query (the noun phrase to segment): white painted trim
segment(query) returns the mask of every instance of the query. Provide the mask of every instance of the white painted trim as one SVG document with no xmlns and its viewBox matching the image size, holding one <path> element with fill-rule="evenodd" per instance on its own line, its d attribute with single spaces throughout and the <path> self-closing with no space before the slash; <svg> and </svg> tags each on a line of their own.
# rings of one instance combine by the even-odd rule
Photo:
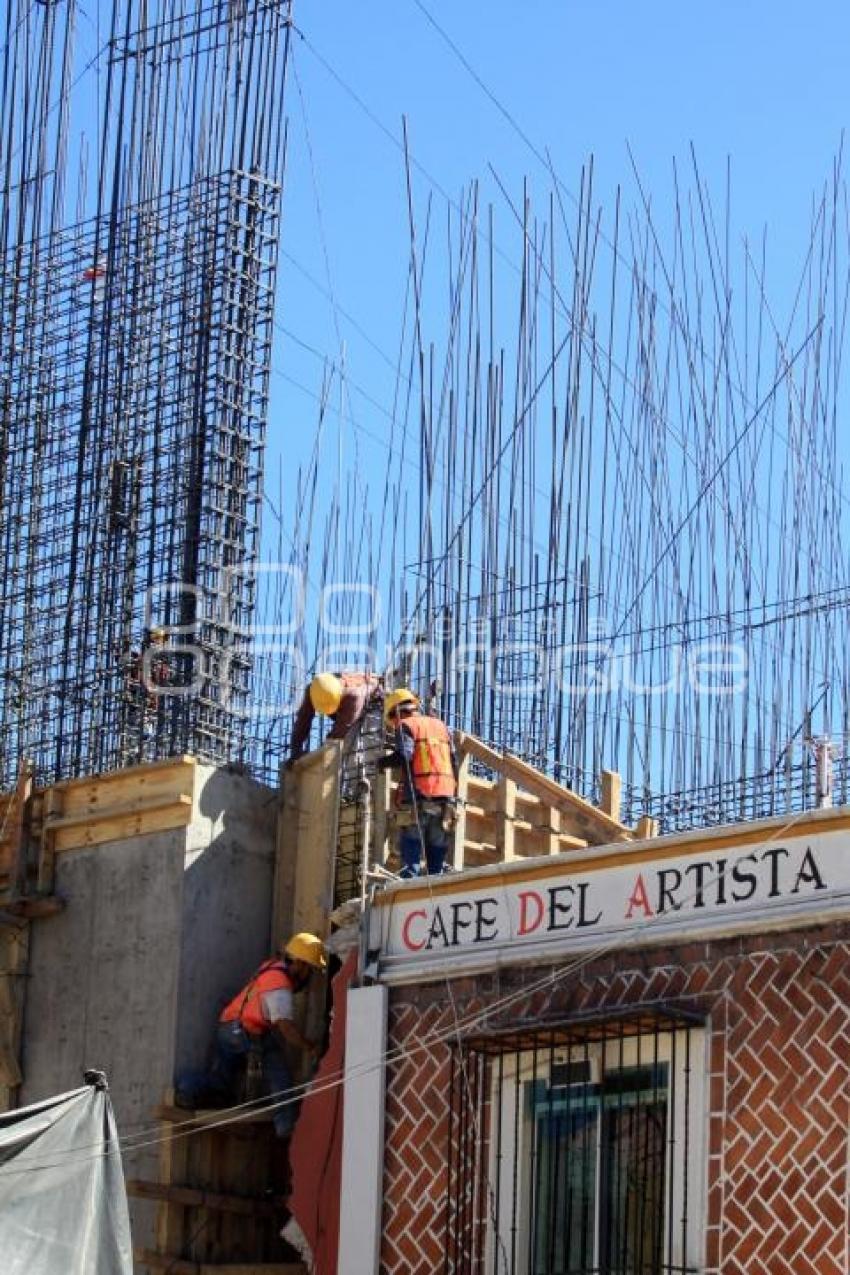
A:
<svg viewBox="0 0 850 1275">
<path fill-rule="evenodd" d="M 521 967 L 561 963 L 575 953 L 588 952 L 601 956 L 611 952 L 625 952 L 699 941 L 759 934 L 781 933 L 794 930 L 812 928 L 850 919 L 850 891 L 830 901 L 830 906 L 810 911 L 798 908 L 784 912 L 775 907 L 769 914 L 760 914 L 734 922 L 724 919 L 693 926 L 687 931 L 677 924 L 668 926 L 654 919 L 631 931 L 617 936 L 606 935 L 603 940 L 590 935 L 578 939 L 554 939 L 548 942 L 511 943 L 483 954 L 474 950 L 446 953 L 432 953 L 414 960 L 401 956 L 382 957 L 378 975 L 387 986 L 422 985 L 452 978 L 468 977 Z"/>
<path fill-rule="evenodd" d="M 386 1051 L 388 997 L 387 987 L 376 985 L 350 989 L 347 996 L 340 1232 L 337 1275 L 378 1275 L 380 1250 L 384 1153 L 385 1074 L 384 1058 Z"/>
<path fill-rule="evenodd" d="M 665 1262 L 675 1269 L 703 1269 L 705 1255 L 706 1168 L 707 1164 L 709 1032 L 702 1027 L 692 1027 L 689 1057 L 682 1046 L 674 1044 L 675 1034 L 665 1031 L 655 1039 L 647 1035 L 575 1047 L 574 1057 L 591 1062 L 593 1081 L 598 1081 L 603 1064 L 607 1073 L 635 1065 L 641 1060 L 667 1063 L 671 1070 L 668 1093 L 676 1095 L 678 1102 L 668 1101 L 665 1141 L 666 1180 L 664 1194 L 664 1213 L 675 1221 L 664 1229 Z M 502 1275 L 514 1268 L 512 1258 L 518 1256 L 517 1269 L 524 1269 L 531 1223 L 529 1173 L 533 1135 L 532 1117 L 523 1092 L 532 1079 L 548 1082 L 548 1065 L 530 1051 L 507 1058 L 500 1069 L 492 1068 L 490 1106 L 501 1133 L 498 1167 L 496 1139 L 491 1137 L 488 1176 L 493 1211 L 486 1225 L 485 1269 Z M 684 1209 L 684 1181 L 688 1183 L 688 1229 L 684 1239 L 678 1222 Z M 597 1187 L 601 1163 L 601 1147 L 597 1144 Z M 599 1244 L 598 1215 L 594 1223 L 594 1244 Z M 653 1052 L 648 1060 L 644 1040 L 651 1040 Z M 685 1127 L 687 1131 L 687 1176 L 685 1169 Z M 556 1051 L 568 1059 L 571 1052 L 568 1048 Z"/>
<path fill-rule="evenodd" d="M 572 861 L 565 876 L 563 864 L 527 867 L 522 877 L 508 868 L 491 871 L 486 884 L 472 874 L 450 878 L 452 888 L 428 898 L 398 890 L 371 912 L 369 946 L 383 982 L 390 984 L 466 975 L 529 962 L 556 961 L 575 952 L 621 950 L 748 933 L 808 927 L 850 917 L 850 829 L 822 824 L 822 831 L 800 835 L 796 828 L 783 842 L 755 844 L 745 836 L 737 846 L 728 841 L 710 853 L 668 855 L 650 865 L 596 859 L 581 873 Z"/>
</svg>

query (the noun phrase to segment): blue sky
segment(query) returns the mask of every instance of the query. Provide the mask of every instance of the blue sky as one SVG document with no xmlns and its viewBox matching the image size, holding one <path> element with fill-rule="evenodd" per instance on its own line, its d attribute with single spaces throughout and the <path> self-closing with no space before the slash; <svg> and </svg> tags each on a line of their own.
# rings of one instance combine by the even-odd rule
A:
<svg viewBox="0 0 850 1275">
<path fill-rule="evenodd" d="M 518 260 L 520 245 L 509 208 L 490 169 L 517 202 L 526 176 L 541 210 L 553 183 L 535 150 L 549 153 L 564 194 L 577 191 L 582 165 L 593 155 L 596 201 L 610 208 L 618 182 L 634 204 L 631 150 L 645 191 L 662 219 L 671 199 L 673 160 L 690 182 L 692 143 L 703 179 L 721 206 L 730 164 L 733 245 L 768 232 L 768 278 L 779 296 L 788 294 L 805 253 L 813 195 L 830 175 L 847 117 L 847 66 L 850 47 L 850 7 L 836 2 L 805 7 L 761 0 L 692 5 L 666 2 L 604 3 L 408 0 L 357 5 L 336 0 L 296 0 L 293 72 L 288 101 L 291 124 L 268 458 L 271 490 L 282 472 L 286 522 L 291 518 L 293 468 L 303 459 L 315 427 L 322 363 L 316 352 L 337 360 L 343 342 L 352 407 L 341 435 L 343 465 L 356 457 L 369 470 L 386 464 L 393 373 L 402 319 L 409 249 L 404 166 L 398 143 L 405 114 L 415 161 L 414 197 L 420 224 L 431 192 L 436 226 L 442 226 L 446 192 L 455 197 L 473 177 L 482 182 L 482 202 L 495 204 L 497 242 L 509 259 Z M 499 104 L 494 103 L 431 22 L 428 13 L 455 44 Z M 431 269 L 442 252 L 443 234 L 433 236 Z M 335 466 L 340 439 L 334 431 L 326 443 Z M 439 303 L 431 316 L 439 332 Z"/>
<path fill-rule="evenodd" d="M 315 445 L 319 396 L 327 362 L 345 362 L 348 397 L 335 384 L 322 440 L 317 532 L 333 495 L 337 471 L 351 475 L 379 519 L 385 481 L 402 471 L 411 489 L 404 532 L 387 527 L 375 542 L 395 548 L 393 581 L 419 553 L 415 448 L 399 472 L 400 423 L 391 419 L 409 268 L 407 191 L 400 141 L 405 116 L 413 159 L 413 201 L 420 240 L 431 199 L 424 343 L 436 342 L 438 376 L 448 310 L 445 261 L 447 200 L 456 203 L 471 180 L 480 180 L 480 208 L 493 207 L 498 261 L 498 344 L 510 351 L 516 329 L 518 264 L 524 245 L 510 204 L 521 204 L 525 180 L 535 210 L 546 217 L 554 170 L 569 224 L 584 168 L 593 157 L 595 204 L 603 207 L 607 234 L 617 188 L 622 188 L 623 226 L 646 197 L 668 261 L 666 240 L 676 171 L 681 188 L 693 187 L 692 147 L 722 233 L 728 174 L 730 182 L 729 244 L 734 288 L 755 270 L 743 267 L 745 237 L 760 259 L 762 230 L 767 233 L 767 292 L 782 335 L 807 251 L 813 206 L 830 177 L 846 124 L 850 7 L 836 2 L 808 8 L 764 0 L 699 6 L 648 0 L 642 4 L 488 0 L 408 0 L 356 5 L 338 0 L 294 0 L 295 32 L 286 103 L 290 124 L 266 470 L 269 504 L 282 510 L 284 533 L 279 551 L 273 509 L 266 508 L 264 558 L 285 556 L 298 508 L 297 475 Z M 682 422 L 665 419 L 663 477 L 671 491 L 668 521 L 678 519 L 690 495 L 671 443 Z M 709 269 L 701 262 L 698 287 L 706 286 L 706 346 L 698 351 L 699 364 L 711 365 L 718 322 Z M 80 19 L 82 54 L 102 48 L 103 30 L 95 6 Z M 756 394 L 738 404 L 723 427 L 739 430 L 777 366 L 767 359 Z M 566 233 L 556 213 L 562 296 L 571 288 Z M 787 341 L 789 352 L 799 344 L 812 320 L 802 305 Z M 610 271 L 610 248 L 602 239 L 596 276 L 601 290 Z M 549 528 L 533 529 L 526 541 L 536 550 Z M 647 445 L 643 418 L 635 422 L 637 445 Z M 799 386 L 785 394 L 804 415 Z M 648 289 L 665 290 L 657 265 Z M 841 269 L 846 257 L 847 227 L 841 226 Z M 765 505 L 777 495 L 767 485 L 757 498 Z M 708 435 L 715 425 L 705 412 L 697 414 Z M 624 398 L 638 399 L 623 372 Z M 732 355 L 754 340 L 747 329 Z M 92 103 L 92 79 L 78 89 Z M 772 434 L 772 419 L 752 432 Z M 103 62 L 99 59 L 97 86 L 103 92 Z M 323 547 L 314 542 L 311 571 Z"/>
</svg>

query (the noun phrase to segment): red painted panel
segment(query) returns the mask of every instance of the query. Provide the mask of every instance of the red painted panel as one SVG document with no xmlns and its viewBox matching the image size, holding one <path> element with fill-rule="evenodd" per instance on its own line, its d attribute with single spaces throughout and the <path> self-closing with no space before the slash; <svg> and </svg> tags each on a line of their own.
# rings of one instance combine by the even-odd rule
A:
<svg viewBox="0 0 850 1275">
<path fill-rule="evenodd" d="M 346 1025 L 346 1001 L 348 988 L 357 970 L 357 951 L 352 952 L 332 982 L 332 1019 L 329 1046 L 321 1061 L 311 1089 L 305 1097 L 292 1140 L 290 1154 L 293 1188 L 289 1206 L 309 1243 L 314 1256 L 314 1275 L 336 1275 L 339 1238 L 339 1211 L 342 1172 L 343 1092 L 342 1080 L 344 1068 Z"/>
</svg>

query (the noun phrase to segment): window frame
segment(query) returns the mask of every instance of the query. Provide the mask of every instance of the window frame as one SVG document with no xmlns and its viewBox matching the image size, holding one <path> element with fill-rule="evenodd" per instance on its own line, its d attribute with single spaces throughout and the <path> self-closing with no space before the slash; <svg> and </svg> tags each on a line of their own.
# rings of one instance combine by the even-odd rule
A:
<svg viewBox="0 0 850 1275">
<path fill-rule="evenodd" d="M 688 1024 L 686 1028 L 666 1027 L 654 1032 L 640 1031 L 607 1039 L 592 1039 L 555 1046 L 543 1057 L 531 1047 L 506 1056 L 491 1070 L 489 1088 L 488 1218 L 483 1269 L 496 1275 L 529 1274 L 530 1229 L 533 1219 L 534 1102 L 529 1100 L 530 1085 L 550 1082 L 552 1065 L 591 1061 L 591 1084 L 632 1067 L 667 1064 L 664 1195 L 662 1272 L 702 1271 L 704 1265 L 707 1168 L 709 1033 L 703 1026 Z M 596 1122 L 593 1258 L 594 1268 L 599 1270 L 603 1119 Z"/>
</svg>

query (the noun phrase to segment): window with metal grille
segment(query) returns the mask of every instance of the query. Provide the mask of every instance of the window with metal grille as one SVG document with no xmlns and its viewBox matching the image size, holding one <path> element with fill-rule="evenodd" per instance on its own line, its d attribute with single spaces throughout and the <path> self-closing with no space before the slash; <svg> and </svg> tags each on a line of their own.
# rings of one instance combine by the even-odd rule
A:
<svg viewBox="0 0 850 1275">
<path fill-rule="evenodd" d="M 468 1041 L 453 1050 L 445 1275 L 681 1275 L 702 1269 L 705 1126 L 705 1035 L 700 1022 L 686 1015 L 656 1010 L 601 1020 L 585 1018 L 545 1028 L 517 1029 Z"/>
</svg>

